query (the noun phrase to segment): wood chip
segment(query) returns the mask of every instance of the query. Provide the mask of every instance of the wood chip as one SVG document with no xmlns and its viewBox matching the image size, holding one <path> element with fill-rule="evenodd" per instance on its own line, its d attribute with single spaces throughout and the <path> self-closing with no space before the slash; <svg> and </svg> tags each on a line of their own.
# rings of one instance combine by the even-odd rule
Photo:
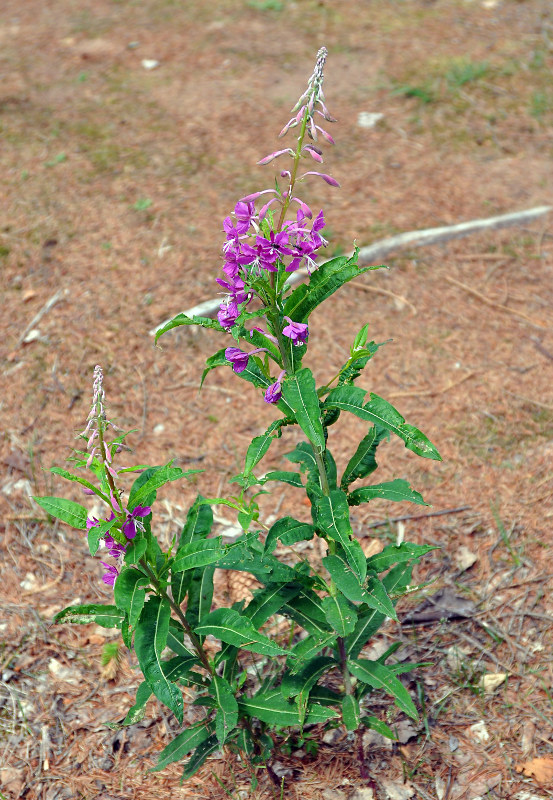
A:
<svg viewBox="0 0 553 800">
<path fill-rule="evenodd" d="M 537 783 L 544 784 L 553 784 L 553 757 L 542 757 L 533 759 L 516 766 L 515 768 L 517 772 L 521 773 L 527 777 L 533 778 Z"/>
</svg>

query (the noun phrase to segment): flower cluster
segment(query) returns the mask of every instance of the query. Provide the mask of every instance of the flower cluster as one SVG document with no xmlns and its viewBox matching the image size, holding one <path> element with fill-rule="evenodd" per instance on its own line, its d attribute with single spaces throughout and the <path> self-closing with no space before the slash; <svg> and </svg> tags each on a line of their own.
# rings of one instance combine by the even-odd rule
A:
<svg viewBox="0 0 553 800">
<path fill-rule="evenodd" d="M 136 537 L 137 530 L 144 531 L 144 523 L 140 520 L 149 515 L 152 510 L 150 506 L 142 506 L 138 505 L 131 511 L 126 510 L 124 521 L 121 526 L 121 530 L 127 541 L 124 543 L 119 542 L 109 533 L 105 534 L 103 538 L 103 543 L 110 556 L 116 559 L 116 565 L 109 564 L 105 562 L 100 562 L 107 569 L 101 580 L 107 585 L 113 586 L 120 570 L 129 542 Z M 106 520 L 99 520 L 95 517 L 89 516 L 86 521 L 86 529 L 88 531 L 104 522 L 108 522 L 116 518 L 112 511 Z"/>
</svg>

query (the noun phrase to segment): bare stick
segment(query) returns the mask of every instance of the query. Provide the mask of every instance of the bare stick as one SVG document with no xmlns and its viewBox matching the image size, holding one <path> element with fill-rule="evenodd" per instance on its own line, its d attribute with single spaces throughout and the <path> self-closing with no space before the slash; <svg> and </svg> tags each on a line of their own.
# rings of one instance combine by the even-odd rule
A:
<svg viewBox="0 0 553 800">
<path fill-rule="evenodd" d="M 461 288 L 476 297 L 489 306 L 493 307 L 519 317 L 537 327 L 548 329 L 548 327 L 525 314 L 502 304 L 493 301 L 475 289 L 447 275 L 443 277 L 449 282 Z"/>
<path fill-rule="evenodd" d="M 530 337 L 536 349 L 543 355 L 547 358 L 553 361 L 553 354 L 550 352 L 542 345 L 540 340 L 535 337 Z"/>
<path fill-rule="evenodd" d="M 416 520 L 458 513 L 473 508 L 469 505 L 463 505 L 465 506 L 438 511 L 430 512 L 426 514 L 408 515 L 383 520 L 368 524 L 367 528 L 373 528 L 382 527 L 394 522 L 399 522 L 411 520 Z"/>
<path fill-rule="evenodd" d="M 478 219 L 450 226 L 446 226 L 407 232 L 380 240 L 360 250 L 358 260 L 360 264 L 374 264 L 387 256 L 408 246 L 419 247 L 445 242 L 483 231 L 498 229 L 528 222 L 544 215 L 553 210 L 553 206 L 540 206 L 528 210 L 510 213 L 484 219 Z M 203 302 L 183 312 L 188 316 L 203 316 L 210 317 L 216 315 L 221 302 L 220 298 L 214 298 Z M 307 275 L 307 271 L 302 269 L 293 273 L 287 281 L 288 285 L 294 285 Z M 155 336 L 156 332 L 171 319 L 167 319 L 150 331 L 150 335 Z"/>
<path fill-rule="evenodd" d="M 19 337 L 17 345 L 20 345 L 23 341 L 29 332 L 57 302 L 68 294 L 68 289 L 60 289 L 52 296 L 30 322 Z"/>
</svg>

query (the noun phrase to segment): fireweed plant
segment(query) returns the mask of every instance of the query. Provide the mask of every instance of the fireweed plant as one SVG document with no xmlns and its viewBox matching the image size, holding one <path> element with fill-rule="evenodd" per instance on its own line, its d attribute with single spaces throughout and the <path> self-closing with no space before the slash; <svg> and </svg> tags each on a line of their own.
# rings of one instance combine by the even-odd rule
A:
<svg viewBox="0 0 553 800">
<path fill-rule="evenodd" d="M 165 553 L 151 530 L 157 491 L 166 483 L 192 474 L 172 465 L 118 469 L 115 463 L 125 435 L 118 436 L 107 415 L 102 370 L 95 368 L 93 403 L 82 438 L 86 445 L 72 460 L 93 476 L 90 480 L 55 467 L 52 471 L 77 483 L 106 506 L 102 519 L 90 516 L 82 505 L 60 498 L 37 498 L 37 502 L 53 516 L 87 532 L 91 555 L 103 548 L 104 583 L 113 588 L 113 604 L 70 606 L 56 615 L 55 622 L 90 623 L 119 628 L 126 646 L 135 651 L 144 679 L 122 724 L 131 725 L 143 717 L 147 700 L 154 694 L 183 724 L 183 687 L 202 719 L 184 728 L 161 752 L 155 771 L 187 757 L 182 778 L 190 778 L 210 755 L 224 747 L 238 754 L 253 774 L 261 766 L 278 785 L 271 763 L 279 745 L 297 741 L 316 742 L 326 729 L 343 725 L 354 737 L 361 769 L 364 775 L 362 731 L 369 727 L 393 739 L 394 731 L 370 710 L 373 693 L 386 692 L 402 713 L 416 719 L 418 710 L 399 676 L 415 665 L 389 661 L 400 643 L 392 644 L 379 658 L 369 659 L 362 650 L 387 619 L 397 620 L 395 603 L 409 590 L 413 566 L 431 547 L 404 542 L 367 558 L 351 529 L 349 508 L 378 498 L 424 504 L 423 497 L 401 478 L 381 483 L 366 483 L 377 467 L 376 448 L 393 434 L 420 457 L 441 460 L 434 445 L 385 400 L 355 384 L 381 345 L 368 340 L 368 324 L 356 336 L 345 364 L 319 388 L 310 369 L 302 365 L 309 344 L 309 315 L 350 279 L 376 267 L 359 268 L 356 254 L 318 261 L 325 242 L 323 210 L 315 215 L 297 193 L 300 182 L 311 176 L 337 187 L 337 180 L 318 170 L 304 169 L 304 162 L 322 163 L 321 140 L 334 144 L 325 124 L 334 122 L 325 104 L 322 88 L 326 49 L 322 47 L 307 87 L 280 135 L 298 131 L 296 144 L 273 152 L 258 163 L 288 160 L 274 186 L 241 198 L 224 222 L 223 276 L 216 280 L 225 293 L 216 320 L 179 314 L 157 331 L 157 337 L 180 325 L 200 325 L 225 336 L 227 345 L 208 358 L 201 382 L 213 368 L 226 367 L 260 391 L 259 400 L 273 406 L 278 418 L 248 446 L 243 471 L 232 479 L 237 491 L 228 499 L 197 497 L 178 536 Z M 257 497 L 273 482 L 281 482 L 306 493 L 311 507 L 311 523 L 285 516 L 268 527 L 261 522 Z M 250 600 L 212 609 L 214 569 L 247 571 L 261 584 Z M 329 432 L 344 412 L 368 422 L 368 429 L 340 475 L 328 444 Z M 305 437 L 287 456 L 291 470 L 253 473 L 275 439 L 296 425 Z M 229 544 L 211 533 L 214 503 L 235 508 L 243 534 Z M 318 536 L 327 550 L 318 569 L 293 546 Z M 294 289 L 286 282 L 291 273 L 304 267 L 309 279 Z M 122 482 L 132 470 L 141 472 L 126 495 Z"/>
</svg>

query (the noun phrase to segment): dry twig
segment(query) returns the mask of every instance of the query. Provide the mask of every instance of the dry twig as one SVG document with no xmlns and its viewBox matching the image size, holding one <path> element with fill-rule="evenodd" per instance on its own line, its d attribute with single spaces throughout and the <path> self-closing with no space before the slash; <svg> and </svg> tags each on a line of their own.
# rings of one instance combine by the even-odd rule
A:
<svg viewBox="0 0 553 800">
<path fill-rule="evenodd" d="M 487 305 L 509 313 L 519 317 L 537 327 L 547 329 L 549 326 L 540 323 L 523 313 L 502 304 L 493 301 L 477 290 L 451 277 L 446 275 L 445 280 L 461 288 L 476 297 Z"/>
</svg>

